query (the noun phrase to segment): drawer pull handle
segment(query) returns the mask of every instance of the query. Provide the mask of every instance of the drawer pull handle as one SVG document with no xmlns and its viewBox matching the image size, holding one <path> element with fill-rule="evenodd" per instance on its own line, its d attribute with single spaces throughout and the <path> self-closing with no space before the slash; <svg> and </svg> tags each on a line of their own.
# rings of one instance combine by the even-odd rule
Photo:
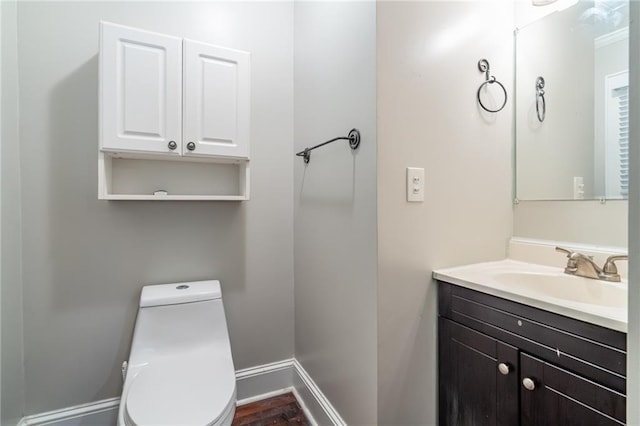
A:
<svg viewBox="0 0 640 426">
<path fill-rule="evenodd" d="M 535 390 L 535 383 L 532 379 L 527 377 L 522 380 L 522 383 L 525 389 L 531 391 Z"/>
<path fill-rule="evenodd" d="M 504 375 L 508 375 L 510 372 L 510 368 L 508 364 L 504 363 L 499 363 L 498 365 L 498 369 L 501 374 Z"/>
</svg>

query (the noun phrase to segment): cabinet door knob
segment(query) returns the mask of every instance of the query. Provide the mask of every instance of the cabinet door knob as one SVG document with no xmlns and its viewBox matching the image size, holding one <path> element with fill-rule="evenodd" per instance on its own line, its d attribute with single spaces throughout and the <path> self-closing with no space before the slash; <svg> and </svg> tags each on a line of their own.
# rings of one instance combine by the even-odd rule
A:
<svg viewBox="0 0 640 426">
<path fill-rule="evenodd" d="M 510 372 L 510 368 L 508 364 L 504 363 L 499 363 L 498 365 L 498 369 L 501 374 L 504 375 L 508 375 Z"/>
<path fill-rule="evenodd" d="M 173 140 L 168 143 L 168 148 L 171 150 L 175 150 L 177 147 L 177 143 Z"/>
<path fill-rule="evenodd" d="M 533 391 L 535 388 L 535 381 L 530 378 L 527 377 L 522 380 L 522 383 L 524 387 L 524 388 L 530 391 Z"/>
<path fill-rule="evenodd" d="M 196 144 L 193 142 L 189 142 L 187 145 L 187 149 L 190 151 L 194 151 L 196 147 Z"/>
</svg>

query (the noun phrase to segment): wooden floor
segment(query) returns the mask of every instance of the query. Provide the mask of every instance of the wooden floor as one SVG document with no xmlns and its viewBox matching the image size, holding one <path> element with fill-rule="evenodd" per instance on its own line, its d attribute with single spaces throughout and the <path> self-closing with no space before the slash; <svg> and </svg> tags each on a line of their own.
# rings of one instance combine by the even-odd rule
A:
<svg viewBox="0 0 640 426">
<path fill-rule="evenodd" d="M 300 425 L 309 426 L 310 424 L 297 401 L 292 393 L 285 394 L 237 407 L 232 426 L 252 426 L 275 425 Z"/>
</svg>

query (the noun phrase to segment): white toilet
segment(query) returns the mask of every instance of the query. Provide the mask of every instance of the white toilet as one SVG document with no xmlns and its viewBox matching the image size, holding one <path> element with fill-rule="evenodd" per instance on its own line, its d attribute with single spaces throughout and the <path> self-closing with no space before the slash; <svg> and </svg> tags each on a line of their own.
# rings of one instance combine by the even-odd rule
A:
<svg viewBox="0 0 640 426">
<path fill-rule="evenodd" d="M 118 416 L 118 426 L 230 426 L 235 412 L 236 396 L 235 373 L 219 281 L 201 281 L 197 282 L 143 286 Z"/>
</svg>

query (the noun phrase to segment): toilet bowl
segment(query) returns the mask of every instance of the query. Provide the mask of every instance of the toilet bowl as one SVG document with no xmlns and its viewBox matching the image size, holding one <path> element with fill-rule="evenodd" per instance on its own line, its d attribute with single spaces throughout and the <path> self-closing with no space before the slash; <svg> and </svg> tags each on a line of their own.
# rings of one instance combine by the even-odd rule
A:
<svg viewBox="0 0 640 426">
<path fill-rule="evenodd" d="M 118 415 L 118 426 L 230 426 L 235 412 L 236 394 L 235 371 L 232 358 L 219 281 L 201 281 L 197 282 L 143 286 L 140 302 Z"/>
</svg>

